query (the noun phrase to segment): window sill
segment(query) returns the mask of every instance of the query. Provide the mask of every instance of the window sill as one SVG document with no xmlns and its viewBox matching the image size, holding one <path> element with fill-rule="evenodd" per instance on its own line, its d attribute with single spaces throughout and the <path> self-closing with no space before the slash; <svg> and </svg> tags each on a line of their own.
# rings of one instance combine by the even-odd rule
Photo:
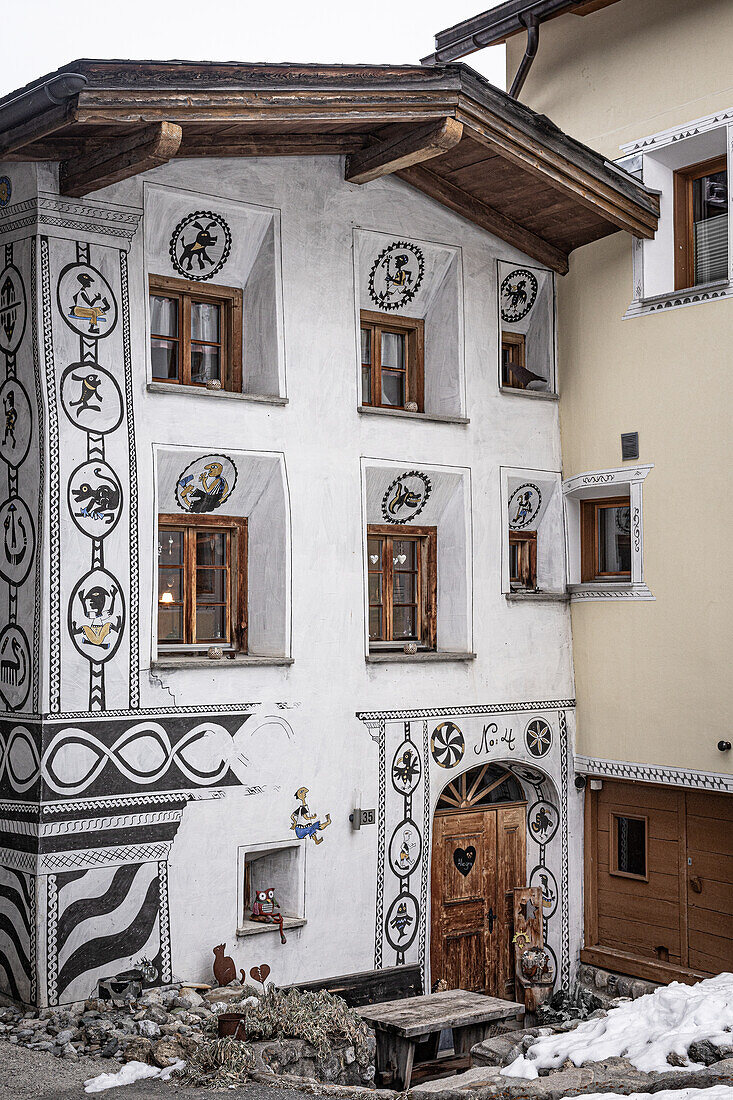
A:
<svg viewBox="0 0 733 1100">
<path fill-rule="evenodd" d="M 527 398 L 554 401 L 559 401 L 559 396 L 556 392 L 536 391 L 511 387 L 500 386 L 499 389 L 502 394 Z"/>
<path fill-rule="evenodd" d="M 366 663 L 401 663 L 453 661 L 464 662 L 476 659 L 476 653 L 465 651 L 419 651 L 415 654 L 407 654 L 402 651 L 369 652 L 365 657 Z"/>
<path fill-rule="evenodd" d="M 279 666 L 290 665 L 294 664 L 294 658 L 279 656 L 238 655 L 234 658 L 213 659 L 205 657 L 185 656 L 170 656 L 166 655 L 158 658 L 151 662 L 150 668 L 154 670 L 166 670 L 171 671 L 180 669 L 203 668 L 227 668 L 247 666 L 261 666 L 274 665 Z"/>
<path fill-rule="evenodd" d="M 571 602 L 577 602 L 583 600 L 592 600 L 596 601 L 626 599 L 656 600 L 645 583 L 633 583 L 597 582 L 595 583 L 572 584 L 568 586 Z"/>
<path fill-rule="evenodd" d="M 733 283 L 726 279 L 717 282 L 665 293 L 660 295 L 639 299 L 632 301 L 622 319 L 628 319 L 634 317 L 700 303 L 706 301 L 717 300 L 733 296 Z"/>
<path fill-rule="evenodd" d="M 146 384 L 147 391 L 151 393 L 170 393 L 192 397 L 209 397 L 271 405 L 284 406 L 288 404 L 288 398 L 275 395 L 263 395 L 235 392 L 222 389 L 218 390 L 209 390 L 204 387 L 183 385 L 182 384 L 151 381 Z"/>
<path fill-rule="evenodd" d="M 279 932 L 279 925 L 274 923 L 266 923 L 251 921 L 244 921 L 242 926 L 238 927 L 236 933 L 237 938 L 241 938 L 266 933 Z M 285 931 L 300 928 L 307 924 L 307 920 L 302 918 L 283 916 L 283 930 Z"/>
<path fill-rule="evenodd" d="M 470 419 L 465 417 L 444 415 L 398 409 L 384 408 L 371 406 L 359 405 L 356 410 L 361 414 L 413 419 L 427 421 L 465 425 L 470 424 Z"/>
<path fill-rule="evenodd" d="M 528 601 L 537 602 L 569 602 L 570 596 L 565 592 L 527 591 L 516 590 L 504 593 L 505 597 L 507 601 L 516 602 Z"/>
</svg>

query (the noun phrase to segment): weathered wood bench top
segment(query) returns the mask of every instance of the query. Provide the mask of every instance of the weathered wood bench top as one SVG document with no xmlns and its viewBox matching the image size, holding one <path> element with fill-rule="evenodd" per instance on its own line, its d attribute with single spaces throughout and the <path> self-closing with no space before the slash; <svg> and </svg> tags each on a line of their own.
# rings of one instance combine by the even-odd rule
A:
<svg viewBox="0 0 733 1100">
<path fill-rule="evenodd" d="M 359 1015 L 377 1029 L 390 1032 L 408 1038 L 431 1033 L 443 1029 L 468 1027 L 491 1021 L 512 1018 L 525 1014 L 525 1005 L 460 989 L 456 989 L 402 1000 L 392 1001 L 356 1008 Z"/>
</svg>

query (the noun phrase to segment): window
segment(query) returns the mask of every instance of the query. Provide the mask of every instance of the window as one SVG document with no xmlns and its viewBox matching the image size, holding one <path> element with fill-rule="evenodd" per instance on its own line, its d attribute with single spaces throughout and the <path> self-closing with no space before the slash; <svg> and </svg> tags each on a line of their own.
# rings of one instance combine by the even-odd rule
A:
<svg viewBox="0 0 733 1100">
<path fill-rule="evenodd" d="M 612 849 L 610 874 L 638 879 L 647 880 L 647 817 L 628 816 L 610 813 L 610 832 Z"/>
<path fill-rule="evenodd" d="M 585 500 L 581 501 L 581 578 L 582 582 L 595 581 L 631 580 L 630 502 L 628 497 Z"/>
<path fill-rule="evenodd" d="M 537 377 L 527 370 L 525 364 L 525 353 L 526 347 L 524 334 L 504 331 L 502 335 L 502 385 L 508 387 L 522 389 L 526 388 L 528 382 L 533 380 Z"/>
<path fill-rule="evenodd" d="M 726 160 L 724 156 L 702 162 L 675 172 L 674 183 L 675 290 L 683 289 L 725 279 L 728 275 L 728 223 L 727 210 L 728 194 Z"/>
<path fill-rule="evenodd" d="M 412 641 L 425 648 L 435 648 L 437 633 L 436 615 L 437 595 L 437 528 L 409 528 L 409 533 L 399 524 L 368 527 L 369 644 L 387 647 Z"/>
<path fill-rule="evenodd" d="M 175 515 L 160 515 L 159 519 L 158 546 L 158 649 L 169 652 L 201 650 L 215 644 L 225 649 L 246 651 L 246 596 L 247 528 L 245 519 L 236 517 L 198 517 L 194 520 Z"/>
<path fill-rule="evenodd" d="M 510 583 L 511 589 L 535 590 L 537 586 L 536 575 L 537 539 L 537 531 L 531 531 L 525 532 L 509 530 L 509 561 Z"/>
<path fill-rule="evenodd" d="M 223 389 L 240 392 L 242 388 L 242 292 L 239 288 L 193 284 L 186 280 L 151 275 L 149 284 L 150 294 L 150 326 L 152 377 L 154 381 L 203 387 L 218 381 Z"/>
<path fill-rule="evenodd" d="M 408 403 L 414 403 L 418 411 L 424 411 L 423 380 L 424 370 L 424 324 L 423 320 L 398 317 L 385 318 L 384 314 L 362 310 L 361 315 L 361 404 L 369 406 L 405 409 Z"/>
</svg>

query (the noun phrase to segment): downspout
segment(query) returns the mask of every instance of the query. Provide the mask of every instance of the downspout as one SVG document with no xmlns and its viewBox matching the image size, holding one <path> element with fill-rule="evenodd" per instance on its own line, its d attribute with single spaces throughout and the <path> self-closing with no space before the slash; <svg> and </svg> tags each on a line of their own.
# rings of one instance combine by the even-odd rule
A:
<svg viewBox="0 0 733 1100">
<path fill-rule="evenodd" d="M 536 15 L 531 12 L 518 18 L 527 29 L 527 40 L 525 52 L 520 63 L 508 94 L 513 99 L 517 100 L 521 91 L 538 50 L 539 38 L 539 21 Z"/>
</svg>

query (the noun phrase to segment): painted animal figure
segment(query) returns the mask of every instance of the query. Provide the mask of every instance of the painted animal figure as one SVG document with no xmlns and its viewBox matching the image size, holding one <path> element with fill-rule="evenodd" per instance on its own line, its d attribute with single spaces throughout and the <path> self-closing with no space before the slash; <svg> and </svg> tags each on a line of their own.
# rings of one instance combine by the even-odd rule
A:
<svg viewBox="0 0 733 1100">
<path fill-rule="evenodd" d="M 27 547 L 27 534 L 22 515 L 16 516 L 17 508 L 12 503 L 8 508 L 8 513 L 4 521 L 4 551 L 6 559 L 12 566 L 17 566 L 22 560 L 25 555 Z"/>
<path fill-rule="evenodd" d="M 390 922 L 390 926 L 396 930 L 398 934 L 398 941 L 401 941 L 409 927 L 413 922 L 414 918 L 408 913 L 406 902 L 401 902 L 397 908 L 395 916 Z"/>
<path fill-rule="evenodd" d="M 420 504 L 420 494 L 413 491 L 403 484 L 397 486 L 394 496 L 388 505 L 388 510 L 391 515 L 395 515 L 402 507 L 415 508 Z"/>
<path fill-rule="evenodd" d="M 81 508 L 77 515 L 102 520 L 108 524 L 113 522 L 120 500 L 119 490 L 114 480 L 103 474 L 100 468 L 94 468 L 94 475 L 103 482 L 108 483 L 93 487 L 88 483 L 83 483 L 76 489 L 72 490 L 72 495 Z"/>
<path fill-rule="evenodd" d="M 252 909 L 251 919 L 256 922 L 277 924 L 279 928 L 281 944 L 287 943 L 283 928 L 283 916 L 275 896 L 273 887 L 263 890 L 257 890 Z"/>
<path fill-rule="evenodd" d="M 214 976 L 219 986 L 225 986 L 236 979 L 236 968 L 232 957 L 224 955 L 226 944 L 223 943 L 212 948 L 215 956 L 213 967 Z"/>
<path fill-rule="evenodd" d="M 537 834 L 543 837 L 546 835 L 552 824 L 552 819 L 548 814 L 544 807 L 540 807 L 532 822 L 532 826 Z"/>
<path fill-rule="evenodd" d="M 17 639 L 13 637 L 10 642 L 11 657 L 3 657 L 0 661 L 0 682 L 15 688 L 24 682 L 27 669 L 25 654 Z"/>
<path fill-rule="evenodd" d="M 81 383 L 79 401 L 70 401 L 68 406 L 77 408 L 76 414 L 77 419 L 82 412 L 87 410 L 94 411 L 101 411 L 101 404 L 91 404 L 92 400 L 101 402 L 103 398 L 99 391 L 101 383 L 100 377 L 95 372 L 84 375 L 71 374 L 72 379 Z"/>
<path fill-rule="evenodd" d="M 217 243 L 218 238 L 210 233 L 210 227 L 217 223 L 212 220 L 204 225 L 197 220 L 192 224 L 199 230 L 193 240 L 188 243 L 184 242 L 180 257 L 181 265 L 187 264 L 186 270 L 191 271 L 194 259 L 198 260 L 199 270 L 203 270 L 207 264 L 214 264 L 213 260 L 209 255 L 207 250 Z"/>
<path fill-rule="evenodd" d="M 18 415 L 14 400 L 14 392 L 11 390 L 3 399 L 5 419 L 5 426 L 3 440 L 3 445 L 10 439 L 14 447 L 16 443 L 15 430 Z"/>
<path fill-rule="evenodd" d="M 523 305 L 527 301 L 526 284 L 526 279 L 519 279 L 517 282 L 508 284 L 504 292 L 505 297 L 509 300 L 509 306 L 512 311 L 516 311 L 519 306 Z"/>
<path fill-rule="evenodd" d="M 406 787 L 411 783 L 419 771 L 419 763 L 415 752 L 407 748 L 400 758 L 393 764 L 393 775 L 397 781 Z"/>
</svg>

